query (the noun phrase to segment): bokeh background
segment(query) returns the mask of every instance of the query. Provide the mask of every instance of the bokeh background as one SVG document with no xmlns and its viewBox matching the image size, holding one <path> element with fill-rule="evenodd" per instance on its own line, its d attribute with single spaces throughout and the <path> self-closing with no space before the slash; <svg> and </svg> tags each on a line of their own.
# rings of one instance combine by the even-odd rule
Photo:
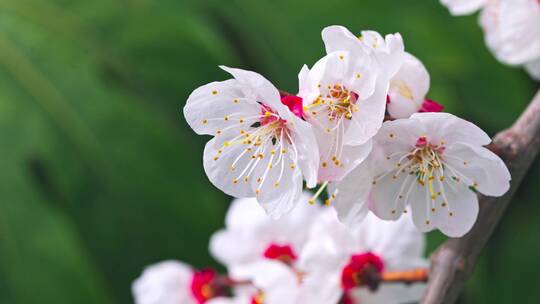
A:
<svg viewBox="0 0 540 304">
<path fill-rule="evenodd" d="M 430 97 L 444 104 L 449 111 L 475 122 L 492 134 L 512 123 L 538 88 L 520 69 L 501 66 L 487 51 L 475 16 L 454 18 L 435 0 L 364 0 L 336 1 L 308 0 L 192 0 L 1 0 L 0 8 L 0 303 L 131 303 L 130 285 L 145 265 L 165 259 L 180 259 L 197 266 L 216 265 L 206 251 L 210 233 L 221 227 L 229 199 L 208 182 L 202 168 L 202 149 L 207 138 L 196 136 L 185 123 L 181 110 L 190 92 L 199 85 L 229 77 L 216 66 L 221 64 L 255 70 L 265 75 L 281 88 L 295 93 L 297 72 L 304 63 L 311 65 L 324 54 L 320 31 L 325 25 L 342 24 L 357 32 L 363 29 L 374 29 L 384 33 L 401 31 L 408 49 L 424 62 L 432 76 Z M 540 230 L 540 163 L 536 162 L 486 249 L 460 303 L 539 303 L 540 245 L 538 234 Z M 439 234 L 429 234 L 430 251 L 445 239 Z"/>
</svg>

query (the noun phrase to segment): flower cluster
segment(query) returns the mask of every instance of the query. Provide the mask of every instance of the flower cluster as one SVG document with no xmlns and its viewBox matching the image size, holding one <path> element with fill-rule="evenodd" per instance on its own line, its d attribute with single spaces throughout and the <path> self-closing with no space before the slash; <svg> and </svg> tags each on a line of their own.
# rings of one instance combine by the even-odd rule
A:
<svg viewBox="0 0 540 304">
<path fill-rule="evenodd" d="M 334 206 L 341 220 L 351 227 L 360 225 L 370 210 L 381 219 L 396 221 L 410 208 L 414 222 L 422 232 L 437 228 L 450 237 L 458 237 L 470 230 L 476 219 L 478 211 L 477 192 L 495 196 L 503 195 L 509 187 L 510 175 L 504 163 L 484 146 L 490 143 L 490 138 L 474 124 L 447 113 L 440 113 L 442 106 L 426 97 L 430 86 L 429 74 L 421 61 L 405 50 L 401 34 L 382 35 L 372 31 L 364 31 L 357 37 L 342 26 L 330 26 L 321 31 L 327 54 L 310 68 L 304 65 L 299 74 L 299 89 L 296 95 L 282 93 L 260 74 L 244 70 L 221 67 L 234 78 L 224 81 L 211 83 L 198 88 L 190 95 L 184 108 L 184 116 L 196 133 L 214 136 L 206 145 L 204 153 L 204 168 L 211 182 L 225 193 L 238 198 L 255 197 L 271 218 L 277 219 L 291 212 L 300 201 L 304 180 L 308 189 L 322 184 L 309 202 L 313 203 L 328 185 L 328 198 L 324 203 Z"/>
<path fill-rule="evenodd" d="M 488 135 L 472 123 L 442 111 L 442 106 L 427 98 L 431 78 L 421 61 L 405 51 L 401 34 L 382 35 L 372 31 L 364 31 L 357 37 L 342 26 L 329 26 L 321 32 L 327 53 L 310 68 L 305 65 L 300 69 L 297 95 L 282 93 L 259 73 L 222 66 L 233 78 L 200 86 L 190 95 L 184 108 L 184 117 L 196 133 L 214 137 L 206 144 L 203 160 L 204 168 L 211 182 L 225 193 L 237 198 L 232 204 L 226 217 L 226 228 L 215 233 L 210 242 L 210 253 L 227 267 L 228 275 L 221 275 L 210 269 L 196 270 L 182 262 L 168 261 L 148 267 L 132 286 L 136 304 L 225 303 L 249 304 L 342 303 L 408 303 L 420 300 L 427 277 L 427 262 L 422 258 L 425 232 L 436 229 L 451 237 L 459 237 L 470 231 L 478 215 L 478 193 L 494 196 L 503 195 L 509 188 L 510 175 L 502 159 L 484 147 L 492 141 Z M 304 182 L 307 188 L 319 187 L 313 196 L 303 190 Z M 328 198 L 322 204 L 318 199 L 326 189 Z"/>
<path fill-rule="evenodd" d="M 166 261 L 147 267 L 133 285 L 133 295 L 137 304 L 266 304 L 309 303 L 313 304 L 344 303 L 407 303 L 420 300 L 425 287 L 427 261 L 422 256 L 424 249 L 424 235 L 417 230 L 409 217 L 404 217 L 396 222 L 383 221 L 370 214 L 358 227 L 350 229 L 339 221 L 335 211 L 318 204 L 311 206 L 307 203 L 310 194 L 304 193 L 299 198 L 299 206 L 290 213 L 275 221 L 268 217 L 254 198 L 235 199 L 231 205 L 225 220 L 225 228 L 215 233 L 210 240 L 210 253 L 227 267 L 228 275 L 221 275 L 211 269 L 196 270 L 186 264 L 176 261 Z"/>
<path fill-rule="evenodd" d="M 537 80 L 540 80 L 540 1 L 536 0 L 441 0 L 442 3 L 447 6 L 453 15 L 463 15 L 473 13 L 481 9 L 480 20 L 480 24 L 484 31 L 486 43 L 498 60 L 506 64 L 513 65 L 523 65 L 530 75 Z"/>
</svg>

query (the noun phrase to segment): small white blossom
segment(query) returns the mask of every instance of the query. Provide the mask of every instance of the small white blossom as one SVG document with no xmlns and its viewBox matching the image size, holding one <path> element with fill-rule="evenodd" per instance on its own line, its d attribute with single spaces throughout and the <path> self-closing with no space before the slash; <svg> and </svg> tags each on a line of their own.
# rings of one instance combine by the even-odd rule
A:
<svg viewBox="0 0 540 304">
<path fill-rule="evenodd" d="M 371 139 L 379 129 L 384 118 L 389 79 L 388 75 L 395 72 L 386 70 L 386 64 L 395 61 L 399 68 L 403 46 L 399 34 L 387 39 L 388 43 L 381 37 L 377 47 L 382 51 L 376 52 L 342 27 L 333 26 L 323 30 L 322 34 L 328 54 L 313 65 L 310 71 L 305 65 L 299 75 L 299 96 L 303 98 L 304 106 L 304 115 L 307 121 L 313 125 L 320 153 L 320 165 L 318 177 L 319 181 L 339 181 L 351 170 L 365 159 L 371 150 L 372 144 Z M 379 60 L 384 57 L 384 61 Z"/>
<path fill-rule="evenodd" d="M 315 186 L 319 159 L 316 141 L 310 125 L 299 117 L 296 109 L 298 103 L 286 105 L 281 102 L 279 92 L 268 80 L 254 72 L 222 67 L 226 71 L 233 75 L 234 79 L 207 84 L 195 90 L 190 96 L 184 108 L 184 114 L 187 121 L 196 133 L 216 136 L 205 146 L 204 157 L 204 168 L 211 182 L 222 191 L 234 197 L 255 197 L 271 217 L 276 218 L 292 210 L 302 191 L 302 175 L 306 178 L 308 188 Z"/>
<path fill-rule="evenodd" d="M 536 0 L 441 0 L 441 2 L 449 8 L 452 14 L 457 15 L 471 14 L 481 8 L 480 23 L 484 31 L 486 44 L 498 60 L 509 65 L 523 65 L 529 74 L 536 79 L 540 81 L 540 1 Z"/>
<path fill-rule="evenodd" d="M 216 232 L 212 237 L 210 243 L 210 252 L 217 260 L 226 265 L 232 278 L 239 280 L 247 279 L 242 276 L 246 268 L 253 268 L 253 264 L 263 261 L 276 261 L 291 266 L 295 264 L 307 238 L 311 227 L 323 211 L 323 207 L 318 203 L 314 205 L 308 204 L 310 193 L 304 193 L 299 200 L 298 205 L 293 211 L 277 220 L 273 220 L 268 217 L 254 199 L 247 198 L 234 200 L 228 210 L 225 221 L 226 228 Z"/>
<path fill-rule="evenodd" d="M 422 257 L 425 245 L 424 235 L 417 230 L 412 223 L 410 217 L 404 217 L 396 222 L 386 222 L 376 218 L 373 214 L 368 215 L 362 223 L 354 229 L 350 229 L 339 222 L 334 212 L 329 212 L 319 220 L 318 224 L 312 229 L 312 235 L 303 252 L 299 262 L 299 268 L 306 274 L 303 280 L 304 289 L 300 291 L 300 296 L 304 299 L 303 303 L 336 303 L 344 296 L 349 297 L 353 303 L 372 304 L 376 303 L 393 304 L 414 302 L 419 300 L 423 294 L 424 284 L 415 284 L 408 286 L 401 284 L 380 284 L 375 292 L 368 288 L 370 283 L 369 274 L 363 272 L 369 267 L 374 272 L 379 274 L 383 271 L 405 271 L 428 266 L 427 261 Z"/>
<path fill-rule="evenodd" d="M 362 166 L 350 175 L 363 175 L 364 180 L 347 179 L 335 187 L 354 190 L 354 184 L 361 183 L 360 189 L 366 189 L 365 183 L 369 175 L 373 177 L 370 193 L 347 194 L 342 197 L 343 201 L 338 197 L 336 202 L 342 218 L 354 217 L 350 210 L 365 210 L 365 203 L 379 217 L 386 220 L 398 220 L 406 210 L 406 206 L 410 206 L 414 222 L 420 230 L 425 232 L 437 228 L 450 237 L 461 237 L 470 230 L 476 220 L 478 212 L 478 198 L 476 192 L 491 196 L 502 196 L 509 188 L 510 174 L 502 160 L 492 152 L 483 147 L 491 142 L 489 136 L 473 124 L 447 113 L 416 113 L 409 118 L 385 122 L 376 138 L 376 144 L 370 160 L 373 164 L 369 167 Z"/>
<path fill-rule="evenodd" d="M 165 261 L 147 267 L 139 278 L 133 283 L 132 288 L 134 299 L 136 304 L 196 304 L 198 303 L 191 291 L 191 285 L 194 272 L 191 267 L 183 263 L 175 261 Z"/>
<path fill-rule="evenodd" d="M 407 118 L 421 110 L 430 86 L 430 77 L 427 70 L 420 60 L 408 53 L 405 54 L 403 63 L 397 73 L 392 77 L 388 94 L 388 99 L 387 110 L 392 118 Z"/>
</svg>

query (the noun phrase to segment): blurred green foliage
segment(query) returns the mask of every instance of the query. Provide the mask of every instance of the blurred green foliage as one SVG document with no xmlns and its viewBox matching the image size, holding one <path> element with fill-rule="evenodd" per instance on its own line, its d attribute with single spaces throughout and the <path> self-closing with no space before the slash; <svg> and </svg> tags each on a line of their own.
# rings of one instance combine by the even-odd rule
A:
<svg viewBox="0 0 540 304">
<path fill-rule="evenodd" d="M 231 0 L 227 1 L 149 0 L 2 0 L 0 6 L 0 194 L 0 303 L 131 303 L 130 284 L 145 265 L 164 259 L 182 259 L 197 266 L 214 265 L 207 252 L 208 236 L 221 226 L 228 199 L 208 182 L 202 168 L 202 150 L 206 138 L 196 136 L 183 120 L 181 109 L 189 93 L 198 86 L 228 76 L 216 67 L 221 64 L 255 70 L 265 75 L 283 90 L 296 91 L 297 72 L 304 63 L 310 65 L 324 54 L 319 30 L 330 24 L 343 24 L 354 31 L 373 29 L 386 33 L 400 31 L 404 37 L 407 49 L 419 57 L 432 73 L 432 87 L 430 97 L 446 105 L 448 110 L 476 122 L 491 134 L 508 125 L 517 117 L 538 87 L 520 70 L 499 65 L 486 49 L 475 16 L 454 18 L 435 0 L 361 0 L 339 1 Z M 536 233 L 540 228 L 540 170 L 537 162 L 497 231 L 485 250 L 481 262 L 462 299 L 461 303 L 537 303 L 540 296 L 536 281 L 540 266 L 540 247 Z M 445 239 L 434 232 L 430 237 L 430 250 Z"/>
</svg>

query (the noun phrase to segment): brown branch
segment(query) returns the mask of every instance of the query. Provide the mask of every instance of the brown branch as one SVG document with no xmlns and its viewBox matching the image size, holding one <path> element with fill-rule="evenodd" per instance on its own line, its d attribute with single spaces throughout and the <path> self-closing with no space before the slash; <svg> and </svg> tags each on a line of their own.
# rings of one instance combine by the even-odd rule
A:
<svg viewBox="0 0 540 304">
<path fill-rule="evenodd" d="M 427 289 L 422 304 L 454 303 L 460 294 L 466 280 L 471 274 L 482 250 L 511 200 L 525 175 L 539 151 L 540 145 L 540 90 L 525 111 L 512 127 L 497 134 L 494 139 L 491 148 L 504 160 L 510 171 L 512 178 L 510 190 L 503 197 L 490 197 L 480 196 L 480 212 L 476 223 L 470 232 L 460 239 L 449 239 L 434 252 L 431 257 L 432 263 Z"/>
</svg>

